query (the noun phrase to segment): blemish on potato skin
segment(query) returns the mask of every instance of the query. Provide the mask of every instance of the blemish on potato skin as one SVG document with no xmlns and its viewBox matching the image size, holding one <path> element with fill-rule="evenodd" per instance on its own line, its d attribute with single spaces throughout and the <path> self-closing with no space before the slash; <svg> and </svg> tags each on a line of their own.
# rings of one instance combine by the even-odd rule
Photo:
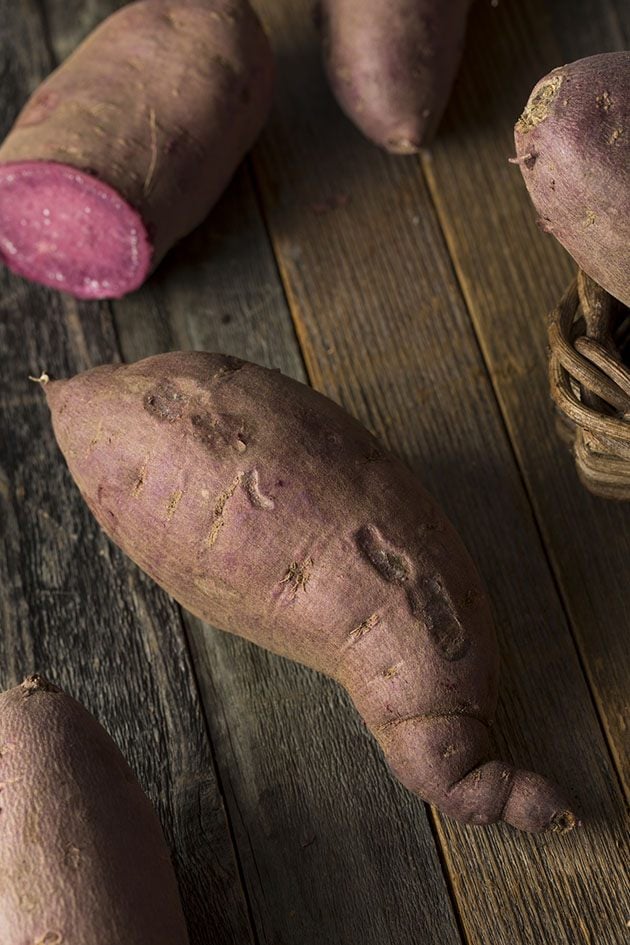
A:
<svg viewBox="0 0 630 945">
<path fill-rule="evenodd" d="M 255 468 L 243 477 L 243 485 L 247 495 L 252 505 L 256 508 L 264 510 L 271 510 L 275 508 L 275 503 L 272 498 L 263 494 L 260 489 L 259 471 Z"/>
<path fill-rule="evenodd" d="M 189 399 L 174 383 L 168 380 L 161 380 L 149 391 L 145 395 L 143 399 L 144 409 L 158 420 L 171 423 L 181 419 Z"/>
<path fill-rule="evenodd" d="M 378 613 L 373 613 L 350 631 L 349 636 L 356 640 L 361 638 L 378 624 L 380 620 Z"/>
<path fill-rule="evenodd" d="M 49 930 L 41 937 L 35 941 L 34 945 L 63 945 L 64 939 L 63 933 L 57 931 Z"/>
<path fill-rule="evenodd" d="M 450 662 L 461 659 L 469 649 L 470 641 L 459 618 L 456 607 L 438 575 L 430 573 L 417 576 L 409 556 L 389 544 L 374 525 L 365 525 L 357 532 L 357 543 L 372 565 L 388 583 L 404 587 L 411 615 L 417 619 L 442 657 Z"/>
<path fill-rule="evenodd" d="M 411 563 L 405 554 L 395 549 L 387 543 L 375 526 L 371 525 L 364 525 L 357 534 L 357 543 L 372 565 L 387 582 L 398 585 L 403 585 L 408 581 L 412 573 Z"/>
<path fill-rule="evenodd" d="M 226 414 L 213 415 L 199 412 L 190 416 L 190 421 L 193 437 L 198 440 L 214 452 L 227 446 L 233 448 L 239 453 L 245 453 L 248 445 L 243 421 L 240 417 Z"/>
<path fill-rule="evenodd" d="M 610 91 L 605 91 L 596 97 L 596 102 L 599 109 L 605 112 L 607 112 L 612 108 L 613 104 L 613 100 L 609 92 Z"/>
<path fill-rule="evenodd" d="M 183 496 L 183 491 L 180 489 L 176 489 L 171 495 L 168 502 L 167 509 L 167 520 L 170 521 L 174 515 Z"/>
<path fill-rule="evenodd" d="M 517 131 L 522 134 L 526 134 L 545 120 L 548 116 L 552 105 L 564 80 L 564 75 L 551 75 L 548 80 L 542 83 L 532 95 L 516 125 Z"/>
<path fill-rule="evenodd" d="M 594 225 L 596 221 L 596 215 L 593 210 L 587 210 L 585 216 L 583 225 L 585 229 L 590 227 Z"/>
<path fill-rule="evenodd" d="M 220 495 L 215 506 L 214 513 L 214 520 L 207 541 L 208 546 L 211 547 L 215 544 L 221 530 L 225 524 L 224 517 L 225 509 L 228 502 L 238 487 L 242 480 L 243 474 L 238 474 L 226 489 Z"/>
<path fill-rule="evenodd" d="M 300 590 L 306 591 L 311 575 L 311 570 L 314 564 L 314 560 L 310 557 L 301 562 L 295 561 L 291 562 L 287 569 L 286 575 L 280 582 L 288 584 L 292 598 L 295 598 Z"/>
<path fill-rule="evenodd" d="M 75 871 L 79 868 L 81 860 L 81 852 L 79 848 L 72 844 L 68 844 L 64 852 L 63 863 L 69 868 Z"/>
<path fill-rule="evenodd" d="M 135 497 L 139 496 L 144 486 L 146 480 L 147 464 L 146 461 L 142 466 L 138 472 L 136 479 L 132 488 L 132 496 Z"/>
</svg>

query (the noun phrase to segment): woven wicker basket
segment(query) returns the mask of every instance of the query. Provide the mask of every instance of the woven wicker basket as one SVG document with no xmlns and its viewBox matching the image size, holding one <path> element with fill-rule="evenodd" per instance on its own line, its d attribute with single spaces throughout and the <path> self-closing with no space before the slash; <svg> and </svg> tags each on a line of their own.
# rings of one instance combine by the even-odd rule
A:
<svg viewBox="0 0 630 945">
<path fill-rule="evenodd" d="M 549 365 L 551 392 L 556 405 L 570 425 L 577 470 L 582 481 L 589 490 L 605 499 L 630 500 L 630 311 L 581 271 L 549 318 L 550 361 Z"/>
</svg>

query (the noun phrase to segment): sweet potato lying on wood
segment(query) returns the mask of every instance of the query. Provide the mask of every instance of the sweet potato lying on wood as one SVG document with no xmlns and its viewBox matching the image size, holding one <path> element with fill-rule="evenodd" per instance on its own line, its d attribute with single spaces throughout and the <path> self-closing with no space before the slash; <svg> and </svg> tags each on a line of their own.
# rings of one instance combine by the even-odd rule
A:
<svg viewBox="0 0 630 945">
<path fill-rule="evenodd" d="M 446 105 L 462 54 L 467 14 L 472 0 L 322 0 L 317 10 L 322 32 L 325 65 L 332 89 L 342 109 L 365 135 L 379 145 L 395 153 L 414 153 L 429 140 L 436 128 Z"/>
<path fill-rule="evenodd" d="M 517 156 L 527 188 L 539 214 L 541 228 L 553 234 L 592 279 L 626 305 L 630 305 L 630 50 L 591 56 L 553 70 L 536 85 L 515 130 Z"/>
<path fill-rule="evenodd" d="M 484 824 L 503 819 L 527 831 L 573 826 L 575 820 L 560 793 L 542 778 L 492 758 L 489 731 L 497 696 L 497 653 L 489 604 L 477 572 L 453 527 L 403 464 L 381 448 L 372 435 L 330 400 L 281 374 L 230 357 L 196 352 L 159 355 L 129 366 L 111 365 L 45 385 L 56 436 L 79 488 L 102 527 L 132 559 L 189 610 L 213 624 L 333 676 L 346 687 L 399 779 L 410 789 L 459 820 Z"/>
<path fill-rule="evenodd" d="M 0 941 L 9 945 L 183 945 L 188 942 L 177 886 L 158 819 L 127 763 L 107 733 L 81 705 L 39 676 L 30 676 L 21 685 L 0 694 L 0 785 L 1 795 L 0 872 Z"/>
<path fill-rule="evenodd" d="M 19 274 L 82 298 L 118 297 L 140 286 L 171 246 L 200 223 L 216 201 L 263 125 L 271 103 L 273 67 L 271 52 L 260 24 L 246 0 L 139 0 L 111 16 L 35 91 L 0 149 L 0 257 Z"/>
</svg>

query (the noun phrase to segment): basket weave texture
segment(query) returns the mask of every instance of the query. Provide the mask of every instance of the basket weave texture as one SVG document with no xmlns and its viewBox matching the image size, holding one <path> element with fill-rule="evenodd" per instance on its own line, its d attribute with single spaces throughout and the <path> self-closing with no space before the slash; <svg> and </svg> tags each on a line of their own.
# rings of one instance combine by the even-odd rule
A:
<svg viewBox="0 0 630 945">
<path fill-rule="evenodd" d="M 610 295 L 581 270 L 549 318 L 549 338 L 550 350 L 549 371 L 551 394 L 562 415 L 570 424 L 577 470 L 581 480 L 592 493 L 608 499 L 630 500 L 630 310 Z"/>
</svg>

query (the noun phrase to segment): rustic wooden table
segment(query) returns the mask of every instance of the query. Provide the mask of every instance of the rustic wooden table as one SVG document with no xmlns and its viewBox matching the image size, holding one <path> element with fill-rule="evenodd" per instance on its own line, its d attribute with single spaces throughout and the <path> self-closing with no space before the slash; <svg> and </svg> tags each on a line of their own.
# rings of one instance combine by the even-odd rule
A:
<svg viewBox="0 0 630 945">
<path fill-rule="evenodd" d="M 630 8 L 626 0 L 480 0 L 472 13 L 465 62 L 437 143 L 421 158 L 388 157 L 361 139 L 337 109 L 324 82 L 308 0 L 257 0 L 280 64 L 275 111 L 259 144 L 206 224 L 176 250 L 141 292 L 119 303 L 81 304 L 0 272 L 0 682 L 7 687 L 35 669 L 49 675 L 86 703 L 113 734 L 160 810 L 175 858 L 194 945 L 423 945 L 547 943 L 551 945 L 614 945 L 627 941 L 629 912 L 623 794 L 628 785 L 628 716 L 630 507 L 594 500 L 578 484 L 571 459 L 556 437 L 546 381 L 545 314 L 572 276 L 573 264 L 552 239 L 539 232 L 517 168 L 509 165 L 512 126 L 534 81 L 553 66 L 590 53 L 630 46 Z M 44 399 L 27 374 L 70 375 L 91 365 L 179 348 L 218 350 L 279 367 L 339 400 L 416 469 L 459 528 L 485 576 L 494 601 L 504 670 L 496 734 L 502 754 L 548 774 L 575 791 L 586 825 L 568 836 L 521 836 L 508 828 L 463 828 L 426 808 L 394 782 L 344 694 L 330 681 L 202 625 L 181 610 L 104 538 L 79 497 L 54 443 Z M 26 95 L 117 2 L 107 0 L 0 0 L 1 131 L 4 135 Z"/>
</svg>

